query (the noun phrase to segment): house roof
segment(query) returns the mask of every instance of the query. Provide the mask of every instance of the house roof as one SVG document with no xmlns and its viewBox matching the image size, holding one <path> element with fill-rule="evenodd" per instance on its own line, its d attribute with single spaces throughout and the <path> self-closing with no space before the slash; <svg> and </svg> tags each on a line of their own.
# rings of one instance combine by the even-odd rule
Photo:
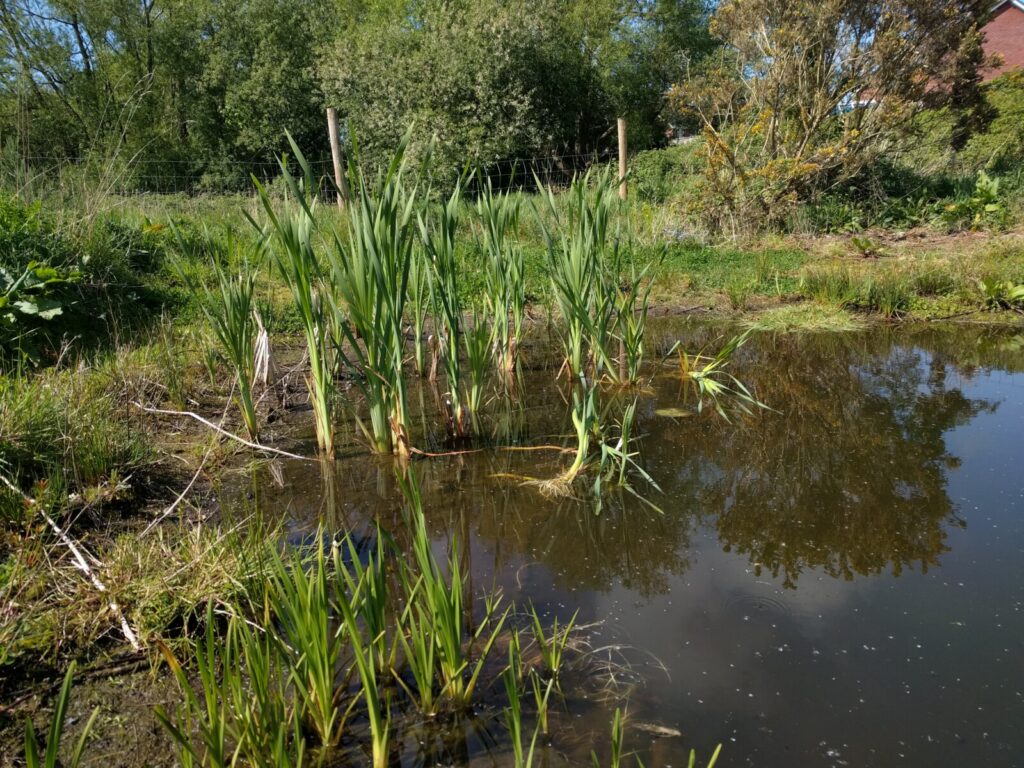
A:
<svg viewBox="0 0 1024 768">
<path fill-rule="evenodd" d="M 996 12 L 1005 5 L 1011 5 L 1024 12 L 1024 0 L 1001 0 L 995 3 L 992 8 L 992 12 Z"/>
</svg>

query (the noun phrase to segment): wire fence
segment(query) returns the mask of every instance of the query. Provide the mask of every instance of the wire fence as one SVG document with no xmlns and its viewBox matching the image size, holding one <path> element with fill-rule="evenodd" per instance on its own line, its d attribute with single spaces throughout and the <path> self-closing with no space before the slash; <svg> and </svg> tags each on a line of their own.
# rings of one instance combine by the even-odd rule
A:
<svg viewBox="0 0 1024 768">
<path fill-rule="evenodd" d="M 281 169 L 279 161 L 218 161 L 202 166 L 190 160 L 137 158 L 119 161 L 100 160 L 94 157 L 54 157 L 37 156 L 19 158 L 15 173 L 23 184 L 69 187 L 89 179 L 109 193 L 127 196 L 157 194 L 194 196 L 219 193 L 256 194 L 258 185 L 266 187 L 281 183 Z M 613 162 L 612 153 L 594 151 L 526 157 L 513 157 L 477 166 L 469 165 L 463 168 L 431 168 L 428 181 L 440 187 L 451 185 L 462 175 L 479 167 L 479 171 L 466 181 L 466 190 L 471 196 L 482 179 L 487 179 L 498 189 L 535 189 L 537 184 L 556 187 L 567 186 L 575 176 L 595 165 Z M 319 181 L 322 198 L 333 200 L 337 193 L 334 183 L 333 165 L 330 158 L 308 159 L 311 171 Z M 288 169 L 294 174 L 299 172 L 299 165 L 292 158 Z"/>
</svg>

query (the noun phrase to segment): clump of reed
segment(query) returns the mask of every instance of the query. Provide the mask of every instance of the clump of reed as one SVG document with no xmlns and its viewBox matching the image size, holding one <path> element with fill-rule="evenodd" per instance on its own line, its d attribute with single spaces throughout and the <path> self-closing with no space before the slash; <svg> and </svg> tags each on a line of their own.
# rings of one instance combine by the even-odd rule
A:
<svg viewBox="0 0 1024 768">
<path fill-rule="evenodd" d="M 623 244 L 612 232 L 612 216 L 616 204 L 614 176 L 608 171 L 590 172 L 573 181 L 561 206 L 550 187 L 542 191 L 551 224 L 539 218 L 546 244 L 554 300 L 565 327 L 559 333 L 565 361 L 563 368 L 571 379 L 585 383 L 588 370 L 594 381 L 606 378 L 629 384 L 638 383 L 643 355 L 643 342 L 652 287 L 651 263 L 638 268 L 632 259 L 633 250 L 630 243 Z M 617 356 L 619 366 L 612 365 Z M 624 269 L 628 261 L 629 273 Z"/>
<path fill-rule="evenodd" d="M 456 257 L 456 241 L 460 224 L 461 184 L 457 184 L 447 201 L 435 211 L 428 211 L 426 216 L 421 215 L 419 219 L 421 236 L 431 267 L 431 302 L 436 329 L 437 353 L 443 365 L 446 376 L 447 391 L 446 395 L 447 423 L 450 437 L 463 438 L 472 434 L 472 412 L 463 395 L 464 379 L 461 355 L 463 349 L 464 315 L 460 294 L 460 265 Z M 477 349 L 470 341 L 466 341 L 467 352 Z"/>
<path fill-rule="evenodd" d="M 416 373 L 420 376 L 426 375 L 426 354 L 428 340 L 425 335 L 426 322 L 430 307 L 430 285 L 429 266 L 422 248 L 418 244 L 413 250 L 410 266 L 408 285 L 409 296 L 408 305 L 411 316 L 411 330 L 413 338 L 413 356 Z"/>
<path fill-rule="evenodd" d="M 705 401 L 710 400 L 718 414 L 728 421 L 728 417 L 725 407 L 726 403 L 735 403 L 743 413 L 750 413 L 752 408 L 768 409 L 767 405 L 757 400 L 745 385 L 734 375 L 726 369 L 734 355 L 749 339 L 755 329 L 751 328 L 741 334 L 731 338 L 713 355 L 707 355 L 702 352 L 689 356 L 677 342 L 669 351 L 666 358 L 676 353 L 678 361 L 678 373 L 682 380 L 691 382 L 697 395 L 697 410 L 702 413 Z"/>
<path fill-rule="evenodd" d="M 367 402 L 370 413 L 369 428 L 359 422 L 360 427 L 375 452 L 409 456 L 410 447 L 403 363 L 405 352 L 405 331 L 403 325 L 416 238 L 415 214 L 418 194 L 405 183 L 406 150 L 409 138 L 407 134 L 400 143 L 385 171 L 371 184 L 361 166 L 350 159 L 348 174 L 353 197 L 347 207 L 348 226 L 345 238 L 334 237 L 334 247 L 331 251 L 331 271 L 339 307 L 341 334 L 348 343 L 339 350 L 360 375 L 356 381 Z"/>
<path fill-rule="evenodd" d="M 434 678 L 440 687 L 439 697 L 460 710 L 469 706 L 489 654 L 509 615 L 510 607 L 501 610 L 500 595 L 488 595 L 484 601 L 485 613 L 473 631 L 468 631 L 465 620 L 467 604 L 466 587 L 457 540 L 453 540 L 445 578 L 432 552 L 423 513 L 420 492 L 414 475 L 410 473 L 410 477 L 399 481 L 406 500 L 406 511 L 411 532 L 414 570 L 403 571 L 403 579 L 410 597 L 407 618 L 412 618 L 405 628 L 409 633 L 407 643 L 418 660 L 432 656 L 434 664 Z M 421 669 L 416 678 L 426 680 L 426 669 Z M 432 650 L 428 655 L 423 645 L 432 643 Z"/>
<path fill-rule="evenodd" d="M 259 427 L 253 390 L 257 382 L 261 358 L 269 362 L 269 349 L 256 301 L 256 287 L 259 269 L 260 253 L 257 248 L 254 260 L 237 245 L 233 235 L 229 231 L 224 248 L 215 248 L 211 251 L 215 282 L 215 288 L 200 284 L 182 268 L 178 272 L 192 292 L 202 298 L 201 306 L 222 353 L 233 371 L 239 409 L 250 440 L 259 440 Z"/>
<path fill-rule="evenodd" d="M 631 480 L 634 474 L 655 490 L 661 491 L 656 482 L 639 464 L 639 454 L 631 449 L 635 439 L 636 403 L 635 399 L 623 408 L 617 423 L 613 414 L 620 401 L 614 399 L 602 407 L 599 387 L 594 386 L 572 388 L 572 405 L 570 414 L 574 430 L 575 444 L 572 450 L 574 457 L 569 467 L 551 479 L 529 481 L 547 496 L 570 496 L 576 481 L 589 471 L 593 471 L 592 491 L 596 500 L 600 501 L 603 488 L 610 484 L 627 491 L 646 503 L 651 504 L 632 489 Z"/>
<path fill-rule="evenodd" d="M 650 276 L 651 264 L 647 264 L 638 270 L 635 264 L 631 263 L 629 277 L 615 280 L 615 290 L 613 302 L 616 321 L 616 334 L 619 340 L 618 363 L 618 381 L 622 384 L 637 384 L 640 380 L 640 371 L 644 356 L 644 341 L 650 304 L 650 298 L 654 283 Z M 614 273 L 618 275 L 623 271 L 617 268 Z"/>
<path fill-rule="evenodd" d="M 495 193 L 491 180 L 487 178 L 482 184 L 476 207 L 483 231 L 483 250 L 487 258 L 486 274 L 487 302 L 494 324 L 494 348 L 497 367 L 506 377 L 511 376 L 516 369 L 524 331 L 526 300 L 526 273 L 522 247 L 514 240 L 518 226 L 521 203 L 520 198 L 511 192 Z"/>
<path fill-rule="evenodd" d="M 585 365 L 589 359 L 599 368 L 608 360 L 603 342 L 608 333 L 608 323 L 613 316 L 608 291 L 602 290 L 606 277 L 606 259 L 610 247 L 608 233 L 614 198 L 613 178 L 608 172 L 598 174 L 588 171 L 584 176 L 574 179 L 566 195 L 567 211 L 563 212 L 552 189 L 538 184 L 553 226 L 537 216 L 546 242 L 554 301 L 565 326 L 559 333 L 565 360 L 563 368 L 571 379 L 585 380 Z"/>
<path fill-rule="evenodd" d="M 268 191 L 254 178 L 261 202 L 268 219 L 267 227 L 258 227 L 271 245 L 280 274 L 290 290 L 305 338 L 310 370 L 306 380 L 313 412 L 319 452 L 332 458 L 335 451 L 335 375 L 337 371 L 336 348 L 333 342 L 337 337 L 339 319 L 327 270 L 314 251 L 315 212 L 317 205 L 316 186 L 310 167 L 301 152 L 289 135 L 289 140 L 302 172 L 300 180 L 293 176 L 284 157 L 280 162 L 282 174 L 291 195 L 279 212 Z"/>
</svg>

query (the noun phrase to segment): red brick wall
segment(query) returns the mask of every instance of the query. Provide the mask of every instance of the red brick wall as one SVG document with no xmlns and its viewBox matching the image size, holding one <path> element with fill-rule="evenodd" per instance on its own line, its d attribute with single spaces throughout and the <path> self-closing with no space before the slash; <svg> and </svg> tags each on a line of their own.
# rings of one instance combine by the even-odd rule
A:
<svg viewBox="0 0 1024 768">
<path fill-rule="evenodd" d="M 1024 11 L 1012 2 L 1005 2 L 995 13 L 984 29 L 985 36 L 984 49 L 987 55 L 1000 54 L 1004 61 L 1000 66 L 986 72 L 983 79 L 989 80 L 1011 70 L 1024 67 Z"/>
</svg>

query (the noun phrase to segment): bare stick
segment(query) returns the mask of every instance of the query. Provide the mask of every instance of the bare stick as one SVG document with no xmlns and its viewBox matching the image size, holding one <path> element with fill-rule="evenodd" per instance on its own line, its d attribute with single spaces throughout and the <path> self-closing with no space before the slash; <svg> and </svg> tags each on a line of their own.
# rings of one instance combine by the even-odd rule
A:
<svg viewBox="0 0 1024 768">
<path fill-rule="evenodd" d="M 179 411 L 147 407 L 138 402 L 133 402 L 135 406 L 146 412 L 166 415 L 181 416 L 186 416 L 198 421 L 226 437 L 255 450 L 271 453 L 294 459 L 306 461 L 312 461 L 313 459 L 270 447 L 251 442 L 237 436 L 214 423 L 191 411 Z"/>
<path fill-rule="evenodd" d="M 4 476 L 0 474 L 0 480 L 11 490 L 21 496 L 28 505 L 38 511 L 60 540 L 71 552 L 75 567 L 84 573 L 98 591 L 109 596 L 107 588 L 90 567 L 78 545 L 73 540 L 34 499 L 23 492 Z M 110 609 L 118 619 L 124 636 L 134 651 L 141 651 L 141 645 L 135 633 L 132 629 L 118 604 L 115 600 L 110 599 L 108 604 Z"/>
</svg>

